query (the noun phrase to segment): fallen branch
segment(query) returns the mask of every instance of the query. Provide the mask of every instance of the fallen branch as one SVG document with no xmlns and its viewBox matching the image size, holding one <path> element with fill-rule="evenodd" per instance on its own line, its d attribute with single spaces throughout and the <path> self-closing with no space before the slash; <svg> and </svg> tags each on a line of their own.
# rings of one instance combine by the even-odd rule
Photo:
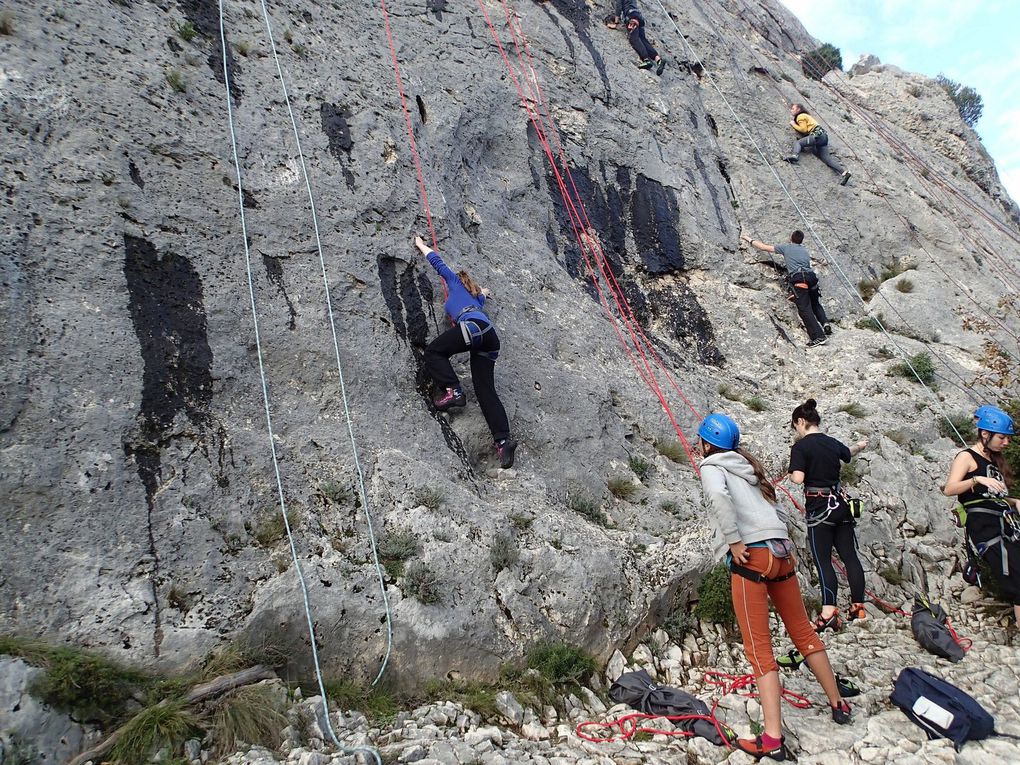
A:
<svg viewBox="0 0 1020 765">
<path fill-rule="evenodd" d="M 273 679 L 277 675 L 269 668 L 259 665 L 235 673 L 218 677 L 211 681 L 193 687 L 183 698 L 184 705 L 192 705 L 224 694 L 232 690 L 267 679 Z M 92 748 L 80 754 L 68 762 L 67 765 L 83 765 L 90 761 L 98 761 L 112 749 L 134 719 L 134 717 Z M 167 706 L 171 700 L 165 699 L 155 706 Z"/>
</svg>

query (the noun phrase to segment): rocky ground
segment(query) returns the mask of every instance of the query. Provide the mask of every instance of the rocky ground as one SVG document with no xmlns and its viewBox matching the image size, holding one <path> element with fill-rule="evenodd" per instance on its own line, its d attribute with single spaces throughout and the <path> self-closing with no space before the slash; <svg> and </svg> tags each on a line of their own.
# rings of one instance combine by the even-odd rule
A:
<svg viewBox="0 0 1020 765">
<path fill-rule="evenodd" d="M 454 702 L 430 704 L 398 715 L 393 723 L 379 726 L 356 711 L 334 712 L 335 728 L 346 746 L 376 745 L 385 762 L 449 765 L 533 763 L 544 765 L 663 765 L 680 762 L 696 765 L 752 763 L 748 755 L 717 747 L 704 740 L 660 735 L 601 744 L 584 741 L 575 734 L 576 723 L 591 720 L 611 720 L 633 711 L 624 705 L 606 705 L 604 691 L 611 680 L 625 670 L 643 668 L 662 683 L 692 690 L 711 705 L 719 691 L 702 681 L 707 670 L 741 674 L 746 668 L 739 642 L 719 628 L 703 623 L 678 645 L 660 630 L 634 652 L 629 662 L 619 652 L 612 657 L 605 676 L 563 698 L 563 714 L 552 707 L 537 709 L 522 707 L 509 692 L 496 698 L 503 719 L 497 723 L 483 722 L 478 714 Z M 911 635 L 907 618 L 872 611 L 872 618 L 826 638 L 836 672 L 855 680 L 863 694 L 851 701 L 855 717 L 851 726 L 835 726 L 825 706 L 825 699 L 807 668 L 784 673 L 784 687 L 808 697 L 815 705 L 805 710 L 783 705 L 787 742 L 800 764 L 841 765 L 848 763 L 895 763 L 899 765 L 1015 763 L 1020 757 L 1020 746 L 1011 739 L 993 739 L 968 743 L 958 754 L 947 740 L 931 740 L 887 700 L 894 680 L 904 666 L 920 667 L 955 684 L 971 694 L 995 716 L 997 731 L 1020 736 L 1020 648 L 1012 645 L 1016 631 L 1000 626 L 1004 608 L 968 591 L 969 605 L 957 610 L 956 628 L 974 644 L 962 663 L 953 664 L 921 651 Z M 356 763 L 355 757 L 340 755 L 322 744 L 325 737 L 319 724 L 312 721 L 299 732 L 297 725 L 287 729 L 288 744 L 278 753 L 260 749 L 237 753 L 226 760 L 233 765 Z M 760 707 L 754 699 L 731 694 L 720 701 L 719 718 L 742 735 L 752 735 L 751 721 L 760 721 Z M 310 720 L 321 707 L 318 696 L 299 702 Z M 667 720 L 647 723 L 667 730 L 673 728 Z M 789 647 L 779 639 L 774 648 L 784 651 Z"/>
</svg>

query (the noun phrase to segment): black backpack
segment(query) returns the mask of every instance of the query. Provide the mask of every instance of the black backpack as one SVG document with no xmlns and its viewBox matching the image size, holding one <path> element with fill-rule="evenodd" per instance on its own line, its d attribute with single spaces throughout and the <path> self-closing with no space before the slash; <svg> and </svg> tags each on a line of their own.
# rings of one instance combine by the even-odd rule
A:
<svg viewBox="0 0 1020 765">
<path fill-rule="evenodd" d="M 609 697 L 618 703 L 625 703 L 643 713 L 659 716 L 701 715 L 704 719 L 678 721 L 676 725 L 684 730 L 706 739 L 720 747 L 726 743 L 716 726 L 711 720 L 709 706 L 686 691 L 666 686 L 657 685 L 645 670 L 623 673 L 612 685 L 609 691 Z"/>
<path fill-rule="evenodd" d="M 948 617 L 941 605 L 931 603 L 925 598 L 916 595 L 911 620 L 911 627 L 914 635 L 920 645 L 934 655 L 948 659 L 955 663 L 964 659 L 965 651 L 959 644 L 947 624 Z"/>
<path fill-rule="evenodd" d="M 952 740 L 958 752 L 967 740 L 978 740 L 999 735 L 994 729 L 994 718 L 972 697 L 953 685 L 918 668 L 907 668 L 902 670 L 896 680 L 889 700 L 898 707 L 916 724 L 925 730 L 929 739 L 944 737 Z"/>
</svg>

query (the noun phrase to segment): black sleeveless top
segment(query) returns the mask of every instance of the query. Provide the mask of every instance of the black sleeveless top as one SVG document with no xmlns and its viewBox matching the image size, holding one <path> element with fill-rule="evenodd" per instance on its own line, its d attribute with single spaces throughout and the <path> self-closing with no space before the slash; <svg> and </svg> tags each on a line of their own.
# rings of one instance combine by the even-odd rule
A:
<svg viewBox="0 0 1020 765">
<path fill-rule="evenodd" d="M 969 489 L 958 497 L 959 501 L 965 504 L 967 511 L 977 508 L 995 511 L 1000 514 L 1009 509 L 1009 505 L 1004 500 L 1005 494 L 997 493 L 979 483 L 974 489 Z M 977 543 L 983 542 L 998 536 L 1001 530 L 999 518 L 990 514 L 968 512 L 966 527 L 973 541 Z M 965 474 L 964 480 L 969 480 L 975 476 L 992 478 L 1005 483 L 1004 475 L 993 463 L 972 449 L 966 449 L 978 465 L 976 469 Z"/>
</svg>

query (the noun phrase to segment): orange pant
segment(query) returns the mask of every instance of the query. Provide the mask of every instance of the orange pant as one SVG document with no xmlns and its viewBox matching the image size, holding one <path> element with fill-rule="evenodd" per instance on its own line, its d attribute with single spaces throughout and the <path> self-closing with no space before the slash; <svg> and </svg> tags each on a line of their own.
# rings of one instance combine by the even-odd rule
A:
<svg viewBox="0 0 1020 765">
<path fill-rule="evenodd" d="M 824 650 L 824 645 L 808 618 L 796 576 L 777 582 L 754 582 L 737 574 L 731 574 L 731 590 L 734 609 L 744 642 L 745 653 L 756 678 L 778 669 L 772 648 L 769 618 L 769 600 L 771 600 L 796 647 L 805 656 Z M 768 548 L 748 548 L 749 561 L 744 567 L 770 578 L 782 576 L 796 568 L 792 557 L 784 559 L 776 558 Z"/>
</svg>

